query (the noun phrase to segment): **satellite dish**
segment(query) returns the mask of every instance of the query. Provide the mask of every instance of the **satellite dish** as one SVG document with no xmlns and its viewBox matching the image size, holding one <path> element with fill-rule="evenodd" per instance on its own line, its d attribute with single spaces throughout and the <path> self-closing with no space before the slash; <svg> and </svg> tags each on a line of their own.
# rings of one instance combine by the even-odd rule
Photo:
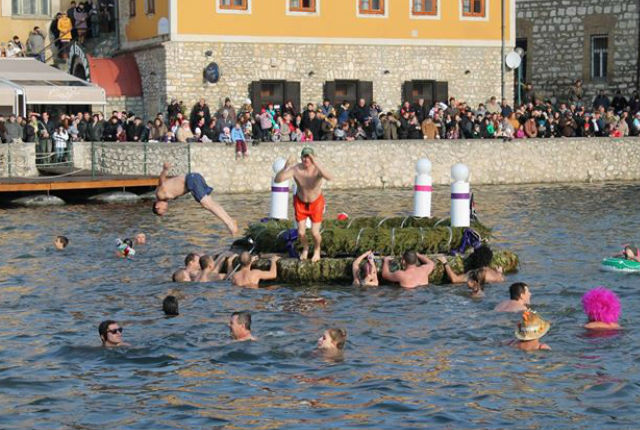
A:
<svg viewBox="0 0 640 430">
<path fill-rule="evenodd" d="M 513 51 L 506 55 L 505 60 L 506 65 L 511 69 L 515 69 L 519 67 L 522 61 L 521 57 L 517 52 Z"/>
<path fill-rule="evenodd" d="M 219 67 L 216 62 L 211 62 L 204 70 L 203 75 L 205 80 L 211 83 L 216 83 L 218 82 L 220 77 L 220 72 Z"/>
</svg>

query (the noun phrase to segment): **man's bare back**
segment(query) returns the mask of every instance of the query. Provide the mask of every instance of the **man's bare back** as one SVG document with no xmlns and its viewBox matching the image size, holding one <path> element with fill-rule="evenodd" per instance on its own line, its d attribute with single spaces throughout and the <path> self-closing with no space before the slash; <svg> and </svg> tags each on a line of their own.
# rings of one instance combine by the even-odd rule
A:
<svg viewBox="0 0 640 430">
<path fill-rule="evenodd" d="M 251 288 L 259 288 L 259 282 L 262 280 L 272 280 L 277 278 L 277 261 L 281 258 L 277 256 L 273 256 L 271 259 L 271 266 L 269 271 L 258 270 L 256 269 L 251 269 L 251 263 L 255 260 L 247 253 L 240 256 L 240 261 L 242 265 L 241 269 L 231 276 L 231 281 L 233 285 Z M 249 263 L 247 265 L 247 258 L 249 259 Z"/>
<path fill-rule="evenodd" d="M 405 253 L 403 257 L 403 261 L 406 267 L 404 270 L 398 270 L 391 273 L 389 265 L 391 257 L 385 257 L 383 261 L 382 276 L 385 280 L 398 283 L 401 287 L 410 289 L 418 286 L 427 285 L 429 282 L 429 277 L 436 265 L 428 257 L 410 251 Z M 421 261 L 422 265 L 416 266 L 417 261 Z"/>
</svg>

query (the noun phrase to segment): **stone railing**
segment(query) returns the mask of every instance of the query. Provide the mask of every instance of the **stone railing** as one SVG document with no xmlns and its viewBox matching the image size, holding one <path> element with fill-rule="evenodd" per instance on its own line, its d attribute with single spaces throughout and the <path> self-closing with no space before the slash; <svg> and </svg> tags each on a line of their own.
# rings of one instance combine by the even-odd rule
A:
<svg viewBox="0 0 640 430">
<path fill-rule="evenodd" d="M 613 139 L 609 138 L 575 139 L 519 140 L 505 142 L 501 140 L 371 141 L 341 142 L 311 142 L 319 161 L 335 177 L 326 187 L 340 189 L 413 186 L 416 160 L 427 157 L 433 165 L 432 175 L 434 184 L 450 184 L 450 167 L 460 161 L 470 167 L 472 184 L 506 184 L 640 180 L 640 138 Z M 304 145 L 299 143 L 264 143 L 251 147 L 248 160 L 235 160 L 235 147 L 214 143 L 174 144 L 156 143 L 74 143 L 74 160 L 77 167 L 90 169 L 92 165 L 100 172 L 113 174 L 158 175 L 163 161 L 170 161 L 174 166 L 172 173 L 200 172 L 218 192 L 252 192 L 269 190 L 273 174 L 272 165 L 277 157 L 298 156 Z"/>
<path fill-rule="evenodd" d="M 38 176 L 38 171 L 36 167 L 36 158 L 35 143 L 12 143 L 10 144 L 0 144 L 0 177 L 27 177 Z"/>
</svg>

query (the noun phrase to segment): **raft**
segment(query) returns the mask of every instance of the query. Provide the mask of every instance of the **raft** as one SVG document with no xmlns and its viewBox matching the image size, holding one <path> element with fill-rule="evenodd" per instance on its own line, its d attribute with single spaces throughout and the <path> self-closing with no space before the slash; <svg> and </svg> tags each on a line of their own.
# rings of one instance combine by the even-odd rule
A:
<svg viewBox="0 0 640 430">
<path fill-rule="evenodd" d="M 618 258 L 612 257 L 610 258 L 604 258 L 601 263 L 601 269 L 605 271 L 620 272 L 632 273 L 635 272 L 640 272 L 640 262 L 629 260 L 622 258 Z"/>
<path fill-rule="evenodd" d="M 461 246 L 465 228 L 451 227 L 448 219 L 405 217 L 362 217 L 345 220 L 330 220 L 322 223 L 322 252 L 324 257 L 334 258 L 341 257 L 354 257 L 370 250 L 385 255 L 401 255 L 406 249 L 425 254 L 449 253 Z M 255 252 L 286 253 L 291 245 L 299 251 L 301 245 L 297 242 L 291 243 L 291 232 L 294 224 L 290 221 L 270 220 L 265 222 L 250 224 L 245 234 L 245 238 L 250 238 Z M 485 241 L 491 238 L 491 230 L 478 222 L 472 222 L 471 228 Z"/>
<path fill-rule="evenodd" d="M 482 256 L 472 254 L 469 238 L 486 244 L 492 236 L 490 229 L 477 221 L 471 222 L 471 229 L 452 227 L 448 218 L 423 218 L 408 216 L 404 217 L 361 217 L 342 220 L 327 220 L 322 223 L 322 257 L 319 262 L 301 261 L 297 258 L 284 258 L 278 261 L 277 280 L 273 282 L 297 285 L 330 284 L 349 284 L 353 282 L 352 265 L 355 257 L 369 250 L 381 256 L 397 256 L 391 264 L 392 272 L 400 268 L 400 256 L 408 249 L 428 256 L 437 264 L 430 278 L 430 284 L 443 284 L 448 282 L 443 265 L 436 260 L 435 255 L 445 255 L 455 273 L 463 273 L 473 266 L 478 267 L 489 265 L 494 268 L 502 267 L 505 273 L 516 272 L 519 263 L 518 256 L 507 250 L 493 250 L 493 256 L 486 253 Z M 266 219 L 261 222 L 250 224 L 243 239 L 235 242 L 233 248 L 243 248 L 255 254 L 284 254 L 292 257 L 302 247 L 296 239 L 297 234 L 291 221 Z M 265 257 L 253 263 L 253 268 L 267 271 L 270 267 L 270 261 Z M 376 257 L 375 261 L 380 277 L 382 264 L 381 257 Z M 451 256 L 459 248 L 467 248 L 462 255 Z M 308 233 L 311 245 L 310 256 L 312 252 L 312 239 Z M 471 254 L 475 257 L 467 258 Z"/>
<path fill-rule="evenodd" d="M 323 258 L 318 263 L 291 258 L 283 258 L 277 262 L 277 279 L 274 283 L 283 283 L 299 285 L 325 284 L 329 283 L 338 284 L 349 284 L 353 282 L 352 269 L 353 257 L 347 258 Z M 513 253 L 507 250 L 494 250 L 493 259 L 490 266 L 494 268 L 502 267 L 505 273 L 516 273 L 519 262 L 518 257 Z M 430 284 L 443 284 L 448 283 L 443 264 L 436 260 L 434 256 L 430 256 L 436 265 L 430 277 Z M 464 273 L 463 257 L 459 256 L 452 257 L 450 255 L 447 259 L 451 268 L 457 273 Z M 263 270 L 270 270 L 270 259 L 262 258 L 253 263 L 252 268 Z M 391 270 L 395 272 L 400 266 L 399 256 L 390 263 Z M 379 277 L 381 278 L 382 259 L 376 256 L 375 260 Z"/>
</svg>

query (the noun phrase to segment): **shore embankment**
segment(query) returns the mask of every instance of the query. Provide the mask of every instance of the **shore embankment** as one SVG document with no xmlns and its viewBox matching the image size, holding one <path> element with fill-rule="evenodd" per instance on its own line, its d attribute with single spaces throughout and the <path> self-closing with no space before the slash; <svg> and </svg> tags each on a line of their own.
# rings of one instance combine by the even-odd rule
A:
<svg viewBox="0 0 640 430">
<path fill-rule="evenodd" d="M 307 143 L 314 148 L 319 161 L 335 178 L 325 186 L 334 189 L 408 187 L 413 185 L 417 159 L 428 158 L 432 164 L 433 184 L 450 184 L 450 166 L 462 162 L 470 167 L 472 184 L 568 183 L 640 180 L 640 138 L 585 138 L 570 139 L 541 139 L 505 141 L 499 140 L 476 140 L 315 142 Z M 114 174 L 157 175 L 164 160 L 174 164 L 173 175 L 189 171 L 201 173 L 216 190 L 223 193 L 264 192 L 270 190 L 273 173 L 272 164 L 279 157 L 298 156 L 304 144 L 298 143 L 264 143 L 250 147 L 249 158 L 236 161 L 233 147 L 217 143 L 172 144 L 160 143 L 93 143 L 75 142 L 74 147 L 74 163 L 78 168 L 96 169 L 103 173 Z"/>
</svg>

